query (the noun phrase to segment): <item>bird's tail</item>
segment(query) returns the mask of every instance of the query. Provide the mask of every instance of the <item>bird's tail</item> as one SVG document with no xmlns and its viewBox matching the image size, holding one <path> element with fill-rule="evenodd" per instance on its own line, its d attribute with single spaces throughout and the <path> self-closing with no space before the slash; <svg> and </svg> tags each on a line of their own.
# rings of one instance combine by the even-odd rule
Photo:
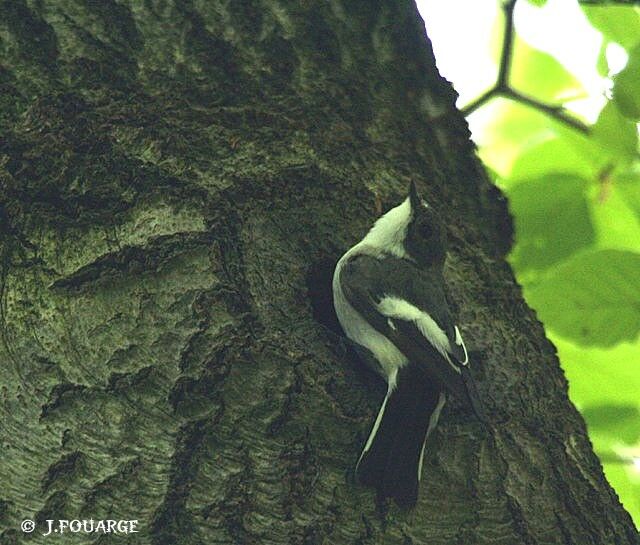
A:
<svg viewBox="0 0 640 545">
<path fill-rule="evenodd" d="M 395 388 L 389 389 L 357 465 L 356 471 L 358 479 L 362 484 L 376 488 L 381 496 L 394 498 L 400 505 L 410 507 L 416 504 L 425 442 L 431 431 L 435 426 L 445 399 L 444 393 L 417 365 L 409 364 L 398 371 Z"/>
</svg>

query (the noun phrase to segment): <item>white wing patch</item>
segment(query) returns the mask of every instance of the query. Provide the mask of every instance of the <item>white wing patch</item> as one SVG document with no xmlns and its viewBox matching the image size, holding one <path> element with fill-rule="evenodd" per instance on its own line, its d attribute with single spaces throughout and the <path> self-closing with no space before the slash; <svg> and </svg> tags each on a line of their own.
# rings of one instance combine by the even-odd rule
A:
<svg viewBox="0 0 640 545">
<path fill-rule="evenodd" d="M 454 326 L 455 330 L 455 341 L 456 345 L 460 346 L 463 348 L 464 354 L 464 361 L 460 362 L 461 365 L 468 365 L 469 360 L 467 351 L 463 340 L 460 332 L 457 326 Z"/>
<path fill-rule="evenodd" d="M 431 316 L 427 313 L 403 299 L 389 296 L 384 296 L 377 306 L 378 310 L 384 315 L 389 318 L 396 318 L 414 322 L 418 328 L 433 346 L 448 360 L 451 347 L 449 340 L 445 333 Z"/>
</svg>

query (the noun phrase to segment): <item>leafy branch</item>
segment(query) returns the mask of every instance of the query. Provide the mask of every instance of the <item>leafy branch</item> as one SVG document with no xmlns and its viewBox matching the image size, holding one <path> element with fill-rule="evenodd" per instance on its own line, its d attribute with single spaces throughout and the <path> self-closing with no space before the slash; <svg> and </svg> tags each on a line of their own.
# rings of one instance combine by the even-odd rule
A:
<svg viewBox="0 0 640 545">
<path fill-rule="evenodd" d="M 494 97 L 502 97 L 510 99 L 535 109 L 585 134 L 589 133 L 589 126 L 568 113 L 562 105 L 554 105 L 545 103 L 527 95 L 510 86 L 510 76 L 513 58 L 514 44 L 514 10 L 517 0 L 508 0 L 502 4 L 505 20 L 504 33 L 498 77 L 494 85 L 488 90 L 462 109 L 463 115 L 467 116 L 485 104 Z"/>
</svg>

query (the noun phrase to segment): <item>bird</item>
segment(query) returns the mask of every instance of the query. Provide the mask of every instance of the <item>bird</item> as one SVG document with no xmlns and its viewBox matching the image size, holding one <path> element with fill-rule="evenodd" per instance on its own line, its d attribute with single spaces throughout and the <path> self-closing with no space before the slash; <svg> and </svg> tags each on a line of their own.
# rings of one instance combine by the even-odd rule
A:
<svg viewBox="0 0 640 545">
<path fill-rule="evenodd" d="M 479 420 L 486 424 L 487 418 L 470 371 L 469 356 L 459 328 L 454 321 L 445 290 L 444 267 L 447 251 L 446 229 L 440 216 L 419 194 L 415 182 L 411 181 L 407 198 L 379 218 L 365 236 L 339 259 L 333 275 L 332 288 L 335 311 L 344 333 L 360 358 L 387 382 L 387 392 L 356 465 L 356 477 L 361 484 L 376 488 L 381 498 L 393 498 L 398 505 L 411 508 L 417 502 L 426 442 L 436 425 L 448 395 L 452 394 L 468 403 Z"/>
</svg>

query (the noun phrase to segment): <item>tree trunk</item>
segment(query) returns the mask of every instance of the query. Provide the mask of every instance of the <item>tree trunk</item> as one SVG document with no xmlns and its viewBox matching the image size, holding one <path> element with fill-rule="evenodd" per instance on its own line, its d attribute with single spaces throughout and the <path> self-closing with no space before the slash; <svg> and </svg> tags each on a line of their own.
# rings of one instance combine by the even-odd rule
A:
<svg viewBox="0 0 640 545">
<path fill-rule="evenodd" d="M 440 77 L 422 23 L 412 2 L 233 0 L 0 0 L 0 156 L 1 304 L 0 543 L 40 543 L 243 544 L 638 544 L 633 524 L 606 480 L 587 438 L 584 422 L 570 402 L 555 351 L 523 297 L 504 258 L 511 242 L 510 221 L 503 198 L 482 172 L 450 85 Z M 363 235 L 380 213 L 401 200 L 411 179 L 446 219 L 451 245 L 445 273 L 494 427 L 487 432 L 455 401 L 446 408 L 427 452 L 419 504 L 412 513 L 376 501 L 372 491 L 354 485 L 351 473 L 385 390 L 338 340 L 329 281 L 338 256 Z M 125 537 L 82 534 L 46 537 L 46 519 L 137 519 L 139 532 Z M 34 534 L 20 531 L 23 518 L 37 521 Z"/>
</svg>

